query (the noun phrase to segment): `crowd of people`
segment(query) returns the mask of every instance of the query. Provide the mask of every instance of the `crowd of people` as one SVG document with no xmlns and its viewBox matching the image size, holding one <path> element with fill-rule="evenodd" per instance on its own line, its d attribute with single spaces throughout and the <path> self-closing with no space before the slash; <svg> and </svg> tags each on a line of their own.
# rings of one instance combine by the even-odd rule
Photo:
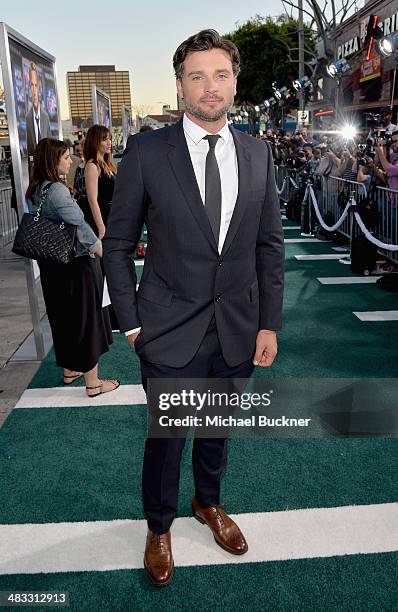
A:
<svg viewBox="0 0 398 612">
<path fill-rule="evenodd" d="M 292 134 L 288 134 L 281 130 L 274 131 L 269 128 L 263 138 L 269 142 L 273 151 L 274 163 L 278 166 L 284 166 L 304 177 L 328 176 L 333 175 L 349 181 L 356 181 L 369 187 L 373 184 L 380 185 L 394 189 L 398 189 L 398 127 L 389 121 L 381 130 L 372 129 L 368 134 L 363 134 L 362 142 L 356 142 L 352 139 L 348 139 L 343 131 L 320 132 L 311 137 L 306 128 L 296 131 Z M 384 137 L 377 137 L 381 131 Z M 361 137 L 357 136 L 355 140 L 359 141 Z"/>
</svg>

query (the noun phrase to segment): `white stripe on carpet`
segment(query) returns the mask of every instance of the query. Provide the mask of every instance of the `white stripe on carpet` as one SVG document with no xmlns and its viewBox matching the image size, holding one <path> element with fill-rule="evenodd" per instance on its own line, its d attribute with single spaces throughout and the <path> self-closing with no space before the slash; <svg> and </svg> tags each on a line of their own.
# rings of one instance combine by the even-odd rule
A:
<svg viewBox="0 0 398 612">
<path fill-rule="evenodd" d="M 331 242 L 324 240 L 320 241 L 319 239 L 315 238 L 285 238 L 284 241 L 286 243 L 320 243 Z"/>
<path fill-rule="evenodd" d="M 398 503 L 381 504 L 232 515 L 239 525 L 248 541 L 249 552 L 242 556 L 235 556 L 224 551 L 216 544 L 208 527 L 200 524 L 191 517 L 176 519 L 172 527 L 174 560 L 177 566 L 190 566 L 232 564 L 377 553 L 398 551 Z M 27 574 L 81 571 L 102 571 L 142 568 L 146 528 L 145 520 L 116 520 L 90 522 L 0 525 L 0 574 Z"/>
<path fill-rule="evenodd" d="M 398 321 L 398 310 L 392 310 L 388 311 L 375 311 L 353 312 L 354 315 L 358 317 L 361 321 L 375 322 L 386 321 Z"/>
<path fill-rule="evenodd" d="M 328 285 L 339 285 L 362 284 L 370 284 L 375 283 L 381 276 L 354 276 L 350 277 L 318 277 L 317 279 L 321 284 Z"/>
<path fill-rule="evenodd" d="M 63 408 L 92 406 L 94 407 L 104 405 L 113 405 L 146 404 L 146 395 L 140 383 L 136 385 L 122 385 L 114 391 L 102 394 L 94 398 L 89 398 L 86 394 L 84 387 L 61 387 L 29 389 L 25 390 L 15 408 L 47 408 L 54 407 Z"/>
<path fill-rule="evenodd" d="M 328 254 L 324 254 L 302 255 L 295 255 L 295 259 L 299 261 L 310 261 L 333 260 L 337 260 L 341 258 L 341 254 L 334 253 L 334 254 L 329 253 Z"/>
<path fill-rule="evenodd" d="M 300 226 L 296 225 L 294 226 L 283 226 L 283 229 L 286 230 L 297 230 L 301 229 Z"/>
<path fill-rule="evenodd" d="M 134 260 L 135 266 L 142 266 L 144 265 L 144 261 L 146 260 L 143 259 L 139 259 L 141 260 Z"/>
</svg>

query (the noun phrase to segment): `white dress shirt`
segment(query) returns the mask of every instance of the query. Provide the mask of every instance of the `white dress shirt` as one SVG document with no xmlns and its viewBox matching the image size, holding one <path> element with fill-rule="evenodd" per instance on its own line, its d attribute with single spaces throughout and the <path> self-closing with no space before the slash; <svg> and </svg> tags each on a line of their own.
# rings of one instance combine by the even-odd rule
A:
<svg viewBox="0 0 398 612">
<path fill-rule="evenodd" d="M 229 226 L 234 209 L 238 193 L 238 167 L 234 141 L 227 122 L 223 128 L 217 133 L 220 137 L 215 148 L 215 154 L 219 169 L 221 182 L 222 201 L 221 208 L 221 218 L 218 251 L 221 252 Z M 203 204 L 205 204 L 205 171 L 206 159 L 209 148 L 209 143 L 203 138 L 210 133 L 192 121 L 184 114 L 183 119 L 183 128 L 196 178 Z"/>
<path fill-rule="evenodd" d="M 34 108 L 35 107 L 32 107 L 33 113 L 33 118 L 35 134 L 35 138 L 36 144 L 37 144 L 39 140 L 38 137 L 38 127 L 36 117 L 39 121 L 39 127 L 40 125 L 40 105 L 39 103 L 37 114 L 36 112 Z"/>
<path fill-rule="evenodd" d="M 215 154 L 220 174 L 222 199 L 221 206 L 221 214 L 220 231 L 217 251 L 221 252 L 233 213 L 238 193 L 238 166 L 234 140 L 227 122 L 218 133 L 220 137 L 217 142 L 215 149 Z M 209 148 L 209 142 L 203 138 L 210 133 L 192 121 L 184 113 L 183 120 L 183 129 L 203 204 L 205 204 L 205 173 L 206 159 Z M 141 327 L 125 332 L 126 337 L 141 330 Z"/>
</svg>

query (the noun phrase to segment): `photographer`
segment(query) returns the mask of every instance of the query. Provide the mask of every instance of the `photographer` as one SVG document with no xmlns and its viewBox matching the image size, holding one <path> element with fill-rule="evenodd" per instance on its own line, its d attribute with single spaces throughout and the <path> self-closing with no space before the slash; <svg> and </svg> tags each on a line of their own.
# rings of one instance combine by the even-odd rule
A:
<svg viewBox="0 0 398 612">
<path fill-rule="evenodd" d="M 389 161 L 387 157 L 381 141 L 377 142 L 376 150 L 382 166 L 388 178 L 388 186 L 393 190 L 398 190 L 398 129 L 392 133 L 391 140 Z M 383 229 L 382 230 L 385 240 L 393 244 L 398 244 L 398 193 L 391 192 L 389 195 L 389 207 L 388 214 L 384 215 Z"/>
<path fill-rule="evenodd" d="M 336 176 L 342 177 L 345 181 L 356 181 L 358 169 L 358 166 L 356 156 L 356 149 L 354 145 L 347 143 L 344 147 L 343 151 L 343 155 L 339 165 L 336 172 Z"/>
<path fill-rule="evenodd" d="M 301 227 L 301 235 L 307 237 L 312 236 L 315 228 L 315 215 L 311 207 L 312 206 L 310 198 L 304 199 L 307 185 L 307 181 L 311 181 L 314 191 L 319 195 L 320 188 L 318 171 L 320 164 L 320 159 L 314 153 L 314 148 L 311 144 L 306 143 L 298 154 L 298 160 L 302 161 L 302 165 L 298 171 L 299 183 L 300 188 L 298 193 L 298 197 L 301 205 L 300 223 Z"/>
<path fill-rule="evenodd" d="M 398 131 L 398 126 L 392 123 L 392 111 L 389 109 L 385 109 L 382 113 L 382 124 L 387 135 L 392 136 L 392 135 L 394 131 Z"/>
<path fill-rule="evenodd" d="M 372 157 L 366 156 L 364 158 L 358 159 L 358 170 L 357 181 L 366 185 L 368 190 L 372 185 L 387 185 L 386 175 L 377 165 L 378 158 L 376 156 L 373 161 Z"/>
<path fill-rule="evenodd" d="M 321 157 L 319 166 L 318 171 L 319 175 L 326 177 L 331 175 L 335 175 L 339 166 L 341 162 L 340 158 L 336 155 L 334 151 L 326 144 L 320 146 L 321 152 Z"/>
<path fill-rule="evenodd" d="M 376 151 L 381 164 L 388 178 L 388 184 L 391 189 L 398 190 L 398 129 L 392 132 L 390 149 L 391 153 L 390 158 L 390 162 L 387 158 L 383 144 L 384 144 L 383 140 L 378 142 L 376 146 Z"/>
<path fill-rule="evenodd" d="M 288 151 L 288 156 L 286 160 L 286 164 L 289 170 L 299 172 L 303 168 L 307 161 L 304 151 L 299 150 L 296 143 L 293 140 L 290 145 Z"/>
</svg>

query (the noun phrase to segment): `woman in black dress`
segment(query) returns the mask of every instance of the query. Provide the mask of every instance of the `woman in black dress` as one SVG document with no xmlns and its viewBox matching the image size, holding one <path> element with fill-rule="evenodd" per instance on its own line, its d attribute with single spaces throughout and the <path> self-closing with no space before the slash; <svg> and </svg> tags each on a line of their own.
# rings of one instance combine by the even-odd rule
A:
<svg viewBox="0 0 398 612">
<path fill-rule="evenodd" d="M 95 125 L 90 127 L 85 138 L 83 151 L 86 162 L 84 170 L 84 177 L 86 197 L 82 199 L 85 204 L 83 210 L 86 220 L 100 239 L 104 236 L 112 202 L 116 171 L 116 166 L 112 158 L 112 140 L 110 131 L 103 125 Z M 116 330 L 120 327 L 111 304 L 109 310 L 112 329 Z"/>
<path fill-rule="evenodd" d="M 109 350 L 109 346 L 112 342 L 112 334 L 107 309 L 102 307 L 103 277 L 98 257 L 102 257 L 102 243 L 85 221 L 83 214 L 61 178 L 68 173 L 71 163 L 69 149 L 63 141 L 45 138 L 41 140 L 35 149 L 33 170 L 26 196 L 30 211 L 35 212 L 40 203 L 43 190 L 44 201 L 41 214 L 49 218 L 76 226 L 76 239 L 74 259 L 70 264 L 55 263 L 43 260 L 38 262 L 40 270 L 43 293 L 52 334 L 57 365 L 64 369 L 64 383 L 68 385 L 84 375 L 86 385 L 86 393 L 90 397 L 115 390 L 121 384 L 116 380 L 100 380 L 98 376 L 98 362 L 100 355 Z"/>
<path fill-rule="evenodd" d="M 84 210 L 86 219 L 96 234 L 100 239 L 104 236 L 107 222 L 110 211 L 113 194 L 116 171 L 116 167 L 112 158 L 112 139 L 109 131 L 105 126 L 95 125 L 88 130 L 84 143 L 84 156 L 86 163 L 84 172 L 86 193 L 89 207 L 88 215 Z"/>
</svg>

